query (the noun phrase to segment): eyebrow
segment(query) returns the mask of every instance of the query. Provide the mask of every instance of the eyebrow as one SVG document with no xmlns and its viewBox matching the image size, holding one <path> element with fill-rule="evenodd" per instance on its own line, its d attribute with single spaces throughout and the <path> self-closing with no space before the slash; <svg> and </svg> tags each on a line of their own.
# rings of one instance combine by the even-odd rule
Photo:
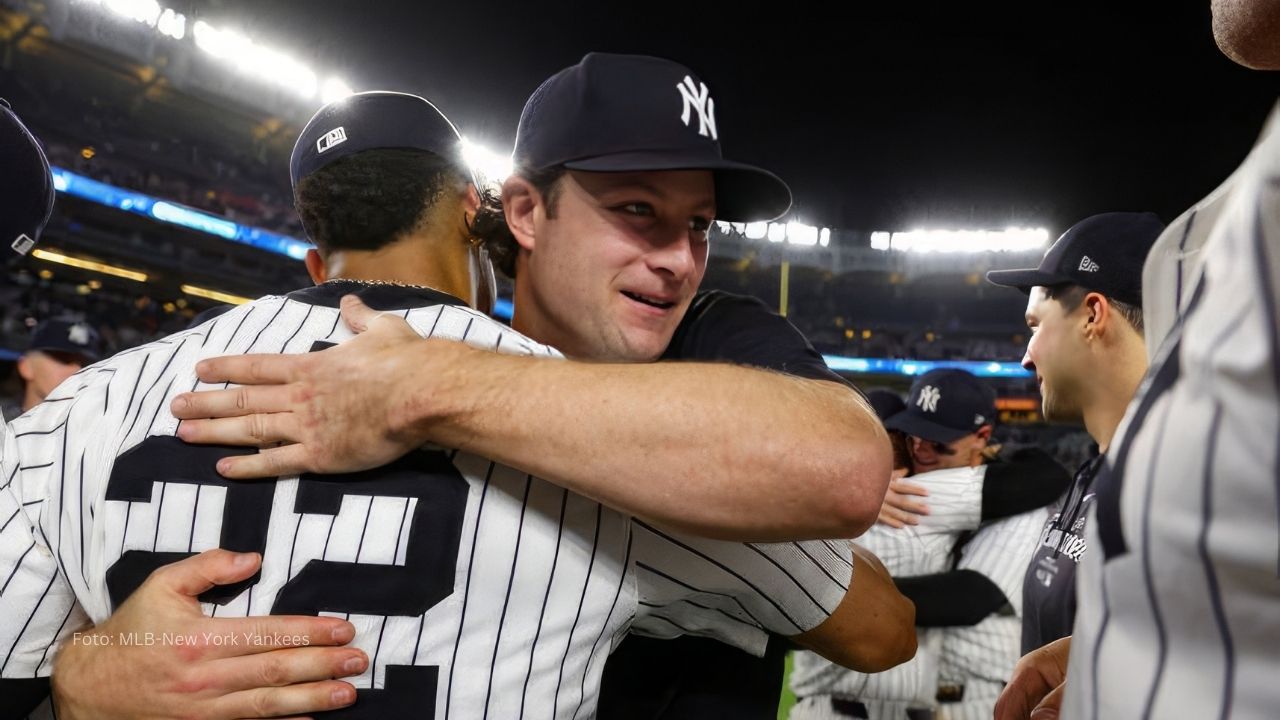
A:
<svg viewBox="0 0 1280 720">
<path fill-rule="evenodd" d="M 623 181 L 605 188 L 605 191 L 617 191 L 631 189 L 639 189 L 650 193 L 665 201 L 669 199 L 669 194 L 660 186 L 642 179 L 636 178 Z M 714 197 L 707 202 L 700 204 L 696 207 L 696 211 L 704 211 L 714 216 L 716 210 Z"/>
</svg>

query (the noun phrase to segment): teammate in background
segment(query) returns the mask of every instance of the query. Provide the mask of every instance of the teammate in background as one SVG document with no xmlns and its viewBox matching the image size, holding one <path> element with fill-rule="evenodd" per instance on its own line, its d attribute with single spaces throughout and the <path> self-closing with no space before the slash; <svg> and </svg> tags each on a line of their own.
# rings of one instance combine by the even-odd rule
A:
<svg viewBox="0 0 1280 720">
<path fill-rule="evenodd" d="M 1027 561 L 1023 553 L 1009 550 L 1022 544 L 1028 556 L 1043 516 L 1041 508 L 1061 493 L 1070 478 L 1051 458 L 1036 449 L 1023 449 L 997 457 L 988 443 L 996 413 L 994 392 L 965 371 L 944 369 L 924 374 L 913 383 L 909 402 L 885 422 L 891 433 L 903 435 L 913 480 L 912 494 L 927 493 L 929 506 L 895 527 L 880 523 L 857 541 L 882 559 L 902 591 L 917 605 L 919 648 L 913 661 L 871 676 L 848 672 L 808 653 L 798 653 L 791 681 L 800 700 L 792 714 L 798 718 L 860 717 L 891 720 L 931 717 L 938 693 L 940 663 L 948 683 L 944 696 L 963 701 L 943 706 L 943 714 L 955 717 L 989 711 L 1017 656 L 1019 583 Z M 893 398 L 869 397 L 891 413 Z M 964 550 L 953 568 L 953 552 L 960 541 Z M 963 544 L 965 531 L 977 531 L 977 535 Z"/>
<path fill-rule="evenodd" d="M 1140 264 L 1164 226 L 1151 213 L 1107 213 L 1090 217 L 1070 227 L 1046 252 L 1038 268 L 989 272 L 990 282 L 1018 288 L 1029 294 L 1025 320 L 1032 331 L 1023 365 L 1035 372 L 1041 391 L 1044 417 L 1051 422 L 1082 422 L 1101 452 L 1079 468 L 1068 493 L 1045 524 L 1022 584 L 1022 650 L 1024 654 L 1070 634 L 1076 607 L 1075 569 L 1087 548 L 1083 532 L 1096 495 L 1095 479 L 1119 423 L 1146 369 L 1140 284 Z"/>
<path fill-rule="evenodd" d="M 893 607 L 891 602 L 875 612 L 886 613 L 897 618 L 905 608 L 907 616 L 907 625 L 891 622 L 886 624 L 878 620 L 875 628 L 865 628 L 853 637 L 842 635 L 831 640 L 830 651 L 837 655 L 841 655 L 855 664 L 863 664 L 861 660 L 851 659 L 855 653 L 866 652 L 865 660 L 871 665 L 882 665 L 901 659 L 901 654 L 914 647 L 914 638 L 909 627 L 909 608 L 899 599 L 899 606 Z M 698 227 L 690 227 L 690 218 L 680 216 L 702 207 L 704 203 L 709 204 L 711 187 L 709 172 L 704 186 L 707 198 L 691 202 L 688 197 L 690 193 L 688 187 L 682 187 L 680 183 L 668 181 L 663 185 L 665 192 L 657 198 L 649 196 L 645 204 L 656 208 L 664 218 L 664 222 L 652 231 L 656 233 L 659 227 L 663 231 L 679 228 L 679 233 L 699 235 Z M 644 531 L 638 530 L 634 546 L 634 557 L 642 558 L 656 546 L 663 549 L 657 554 L 665 557 L 673 552 L 673 546 L 668 534 L 643 525 Z M 859 571 L 859 592 L 856 597 L 871 601 L 878 595 L 868 589 L 880 576 L 882 587 L 888 590 L 890 599 L 896 595 L 885 577 L 880 575 L 873 564 L 869 564 L 860 557 L 854 563 L 865 569 Z M 714 622 L 708 625 L 705 618 L 699 618 L 700 613 L 695 610 L 684 609 L 669 616 L 667 622 L 685 623 L 695 622 L 700 631 L 715 636 Z M 325 267 L 338 263 L 349 270 L 360 267 L 368 267 L 361 264 L 362 255 L 352 253 L 344 253 L 337 257 L 330 257 Z M 751 648 L 757 640 L 752 639 L 753 633 L 749 629 L 750 624 L 721 633 Z M 832 623 L 838 631 L 849 632 L 859 621 L 853 621 L 853 625 L 845 625 L 844 621 L 836 622 L 837 618 L 832 618 Z M 821 545 L 826 549 L 817 553 L 816 558 L 832 552 L 838 552 L 838 546 Z M 825 630 L 812 638 L 804 637 L 804 641 L 822 644 Z M 365 337 L 372 338 L 382 337 L 386 339 L 386 334 L 375 330 Z M 322 355 L 347 353 L 348 347 L 328 351 Z M 393 336 L 397 344 L 402 346 L 410 342 L 407 338 Z M 612 642 L 612 635 L 608 635 L 599 647 L 603 650 Z M 656 631 L 664 633 L 671 633 L 670 625 L 663 626 L 658 625 L 661 629 Z M 857 605 L 857 600 L 851 592 L 849 603 L 851 608 Z M 902 636 L 904 629 L 906 635 L 911 636 L 911 642 L 904 645 Z M 749 551 L 753 554 L 768 546 L 756 545 Z M 666 592 L 679 594 L 681 591 L 676 587 L 667 587 Z M 401 272 L 408 272 L 413 266 L 402 263 Z M 674 225 L 668 224 L 672 220 L 667 213 L 678 215 Z M 653 572 L 659 572 L 657 562 L 650 562 Z M 658 173 L 645 173 L 642 178 L 657 177 Z M 655 257 L 662 255 L 662 246 L 653 252 Z M 830 568 L 837 577 L 842 572 L 836 567 Z M 567 201 L 562 207 L 565 211 L 565 217 L 569 216 Z M 379 327 L 385 327 L 389 320 L 385 319 L 378 323 Z M 309 264 L 316 273 L 317 267 L 313 259 Z M 740 552 L 747 551 L 747 546 L 736 546 Z M 351 137 L 351 127 L 346 127 L 346 136 Z M 733 552 L 722 547 L 714 552 Z M 706 578 L 690 580 L 692 582 L 703 583 Z M 872 615 L 869 611 L 863 620 L 868 622 Z M 650 191 L 642 188 L 638 191 L 643 195 Z M 659 621 L 656 615 L 654 620 L 650 621 L 650 626 Z M 846 387 L 840 392 L 851 393 Z M 222 323 L 224 318 L 220 318 L 214 323 Z M 696 541 L 690 540 L 690 545 L 696 545 Z M 858 610 L 848 610 L 856 615 Z M 860 583 L 867 583 L 867 587 L 863 587 Z M 425 484 L 430 485 L 430 481 L 424 480 Z M 796 571 L 788 564 L 789 570 Z M 811 400 L 813 396 L 808 396 L 806 400 Z M 800 577 L 805 572 L 800 569 Z M 784 634 L 794 634 L 784 630 Z M 689 162 L 689 158 L 685 158 L 685 163 Z M 406 331 L 401 327 L 401 333 Z M 898 637 L 892 634 L 898 632 Z M 839 644 L 839 650 L 834 649 Z M 643 621 L 636 624 L 643 625 Z M 842 606 L 841 613 L 845 612 Z M 887 637 L 885 631 L 890 633 Z M 611 180 L 618 179 L 614 176 Z M 828 582 L 833 578 L 828 577 Z M 720 546 L 726 545 L 720 542 Z M 669 596 L 674 599 L 675 595 Z M 758 558 L 755 563 L 759 563 Z"/>
<path fill-rule="evenodd" d="M 1000 702 L 997 718 L 1070 718 L 1157 717 L 1269 718 L 1276 714 L 1280 604 L 1277 470 L 1280 466 L 1280 307 L 1275 289 L 1280 285 L 1280 108 L 1276 106 L 1253 152 L 1225 183 L 1169 226 L 1147 259 L 1144 270 L 1144 303 L 1152 314 L 1151 369 L 1114 438 L 1113 457 L 1097 481 L 1097 522 L 1088 532 L 1093 549 L 1081 564 L 1078 613 L 1074 636 L 1026 657 Z M 1280 70 L 1280 4 L 1269 0 L 1214 0 L 1211 4 L 1215 40 L 1226 55 L 1249 68 Z"/>
<path fill-rule="evenodd" d="M 1120 420 L 1147 366 L 1144 349 L 1140 265 L 1164 225 L 1151 213 L 1108 213 L 1090 217 L 1070 227 L 1046 252 L 1038 269 L 991 271 L 987 277 L 993 283 L 1015 287 L 1029 293 L 1026 320 L 1031 333 L 1023 366 L 1035 372 L 1041 390 L 1044 417 L 1050 422 L 1082 422 L 1101 452 L 1077 470 L 1070 492 L 1046 524 L 1024 581 L 1022 649 L 1023 654 L 1070 634 L 1076 608 L 1075 567 L 1087 549 L 1083 532 L 1095 498 L 1094 481 Z"/>
<path fill-rule="evenodd" d="M 69 320 L 51 319 L 38 324 L 32 332 L 29 347 L 17 361 L 17 370 L 24 384 L 21 412 L 25 412 L 47 399 L 50 393 L 64 381 L 85 366 L 102 358 L 102 342 L 96 330 L 86 322 Z"/>
<path fill-rule="evenodd" d="M 459 350 L 426 351 L 421 342 L 405 342 L 343 365 L 324 355 L 306 359 L 291 384 L 351 389 L 296 406 L 269 387 L 245 389 L 243 407 L 267 413 L 230 421 L 184 423 L 184 437 L 201 441 L 265 444 L 268 437 L 301 444 L 268 451 L 229 471 L 239 477 L 292 466 L 329 471 L 368 461 L 372 450 L 394 456 L 411 437 L 476 449 L 657 523 L 716 537 L 760 540 L 858 535 L 875 519 L 890 470 L 883 430 L 859 398 L 792 326 L 756 300 L 719 292 L 693 293 L 705 268 L 707 248 L 672 233 L 706 230 L 711 208 L 672 217 L 664 198 L 681 188 L 681 176 L 661 168 L 698 166 L 714 168 L 714 209 L 721 217 L 784 210 L 789 196 L 773 177 L 721 158 L 712 100 L 689 69 L 655 58 L 594 54 L 545 83 L 528 103 L 517 136 L 515 174 L 505 183 L 503 197 L 487 200 L 474 225 L 506 273 L 515 275 L 516 313 L 512 326 L 591 359 L 625 360 L 634 364 L 553 363 Z M 669 717 L 715 713 L 740 717 L 775 717 L 784 656 L 774 651 L 763 661 L 721 643 L 648 642 L 632 636 L 611 657 L 606 677 L 622 679 L 602 696 L 602 717 L 619 708 Z M 188 418 L 244 413 L 234 403 L 196 398 L 179 413 Z M 598 239 L 620 235 L 662 238 L 660 250 L 644 256 Z M 666 685 L 651 669 L 686 664 L 691 670 Z M 349 419 L 350 425 L 309 422 L 312 412 Z M 659 357 L 712 362 L 639 364 Z M 640 173 L 648 188 L 631 186 Z M 671 629 L 642 629 L 666 637 Z"/>
</svg>

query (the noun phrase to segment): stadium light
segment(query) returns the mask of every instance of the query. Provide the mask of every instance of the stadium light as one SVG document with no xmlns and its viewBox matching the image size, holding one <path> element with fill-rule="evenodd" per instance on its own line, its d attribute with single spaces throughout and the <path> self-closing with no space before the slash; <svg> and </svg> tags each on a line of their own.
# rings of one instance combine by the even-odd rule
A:
<svg viewBox="0 0 1280 720">
<path fill-rule="evenodd" d="M 768 232 L 768 223 L 762 222 L 755 222 L 746 224 L 744 234 L 748 239 L 761 239 L 765 238 Z"/>
<path fill-rule="evenodd" d="M 279 86 L 294 93 L 304 100 L 316 97 L 317 81 L 315 73 L 301 63 L 280 52 L 255 43 L 236 31 L 216 28 L 201 19 L 193 25 L 193 33 L 197 47 L 214 57 L 228 63 L 242 73 Z"/>
<path fill-rule="evenodd" d="M 510 154 L 503 155 L 464 137 L 461 142 L 462 153 L 464 160 L 480 177 L 482 182 L 486 181 L 501 182 L 513 173 L 513 166 Z"/>
<path fill-rule="evenodd" d="M 780 243 L 786 240 L 787 234 L 787 228 L 785 224 L 775 223 L 769 223 L 767 238 L 770 243 Z"/>
<path fill-rule="evenodd" d="M 148 277 L 145 273 L 130 270 L 82 258 L 78 258 L 48 249 L 36 248 L 31 253 L 33 257 L 44 261 L 56 263 L 145 283 Z"/>
<path fill-rule="evenodd" d="M 323 84 L 321 90 L 321 102 L 326 105 L 332 102 L 336 101 L 353 94 L 353 89 L 342 80 L 336 77 L 330 77 Z"/>
<path fill-rule="evenodd" d="M 234 305 L 240 305 L 250 302 L 251 298 L 245 297 L 197 286 L 184 284 L 180 286 L 180 290 L 184 293 L 194 296 Z"/>
<path fill-rule="evenodd" d="M 931 253 L 1026 252 L 1043 249 L 1050 237 L 1046 228 L 1027 228 L 1011 227 L 1003 230 L 916 230 L 905 232 L 873 232 L 871 236 L 871 247 L 875 250 Z"/>
</svg>

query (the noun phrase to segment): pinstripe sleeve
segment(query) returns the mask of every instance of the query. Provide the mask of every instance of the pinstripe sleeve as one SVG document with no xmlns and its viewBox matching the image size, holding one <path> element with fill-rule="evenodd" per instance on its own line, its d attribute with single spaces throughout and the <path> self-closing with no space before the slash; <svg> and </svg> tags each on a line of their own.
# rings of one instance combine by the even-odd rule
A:
<svg viewBox="0 0 1280 720">
<path fill-rule="evenodd" d="M 714 638 L 758 655 L 762 654 L 770 632 L 790 636 L 800 634 L 822 623 L 841 602 L 851 580 L 852 566 L 848 543 L 814 541 L 795 543 L 732 543 L 691 537 L 658 529 L 636 520 L 633 554 L 640 608 L 631 629 L 640 634 L 665 637 L 687 634 Z"/>
<path fill-rule="evenodd" d="M 52 665 L 51 646 L 69 624 L 76 607 L 74 593 L 59 570 L 55 553 L 49 546 L 40 521 L 44 504 L 57 501 L 45 492 L 43 483 L 24 483 L 23 458 L 19 455 L 14 433 L 6 426 L 4 440 L 3 457 L 0 461 L 0 506 L 0 678 L 29 678 L 50 675 Z"/>
</svg>

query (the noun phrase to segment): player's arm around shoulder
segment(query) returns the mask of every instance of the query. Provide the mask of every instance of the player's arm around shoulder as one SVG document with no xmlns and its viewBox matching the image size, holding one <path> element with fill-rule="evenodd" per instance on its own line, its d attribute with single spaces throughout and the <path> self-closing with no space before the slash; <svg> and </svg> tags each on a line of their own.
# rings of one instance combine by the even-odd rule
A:
<svg viewBox="0 0 1280 720">
<path fill-rule="evenodd" d="M 853 553 L 853 573 L 848 590 L 840 604 L 827 620 L 811 630 L 794 637 L 794 641 L 838 664 L 860 672 L 881 672 L 911 659 L 917 650 L 914 604 L 898 591 L 888 573 L 875 555 L 852 543 Z"/>
</svg>

